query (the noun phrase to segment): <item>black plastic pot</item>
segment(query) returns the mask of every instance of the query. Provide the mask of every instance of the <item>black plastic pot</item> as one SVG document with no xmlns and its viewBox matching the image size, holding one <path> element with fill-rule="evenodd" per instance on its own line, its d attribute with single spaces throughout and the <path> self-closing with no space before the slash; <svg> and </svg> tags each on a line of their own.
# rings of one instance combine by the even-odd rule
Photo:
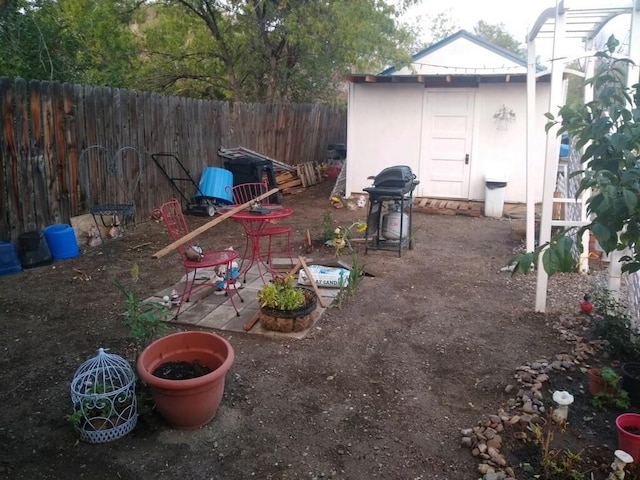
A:
<svg viewBox="0 0 640 480">
<path fill-rule="evenodd" d="M 629 395 L 630 401 L 633 406 L 640 406 L 640 362 L 629 362 L 622 365 L 622 386 L 623 390 L 627 391 Z"/>
</svg>

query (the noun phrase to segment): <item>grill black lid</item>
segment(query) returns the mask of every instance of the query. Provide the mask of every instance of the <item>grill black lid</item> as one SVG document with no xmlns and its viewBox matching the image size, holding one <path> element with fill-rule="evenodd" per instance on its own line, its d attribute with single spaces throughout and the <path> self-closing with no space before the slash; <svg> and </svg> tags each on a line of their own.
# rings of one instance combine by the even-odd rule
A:
<svg viewBox="0 0 640 480">
<path fill-rule="evenodd" d="M 411 183 L 415 180 L 415 176 L 409 166 L 394 166 L 383 169 L 374 179 L 374 186 L 380 188 L 409 188 Z"/>
</svg>

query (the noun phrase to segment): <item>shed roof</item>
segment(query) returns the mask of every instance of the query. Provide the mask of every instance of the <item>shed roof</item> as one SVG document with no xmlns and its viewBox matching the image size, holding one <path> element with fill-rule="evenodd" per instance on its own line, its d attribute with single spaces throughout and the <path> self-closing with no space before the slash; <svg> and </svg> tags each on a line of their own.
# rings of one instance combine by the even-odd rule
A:
<svg viewBox="0 0 640 480">
<path fill-rule="evenodd" d="M 390 67 L 378 74 L 351 74 L 345 76 L 346 80 L 355 83 L 422 83 L 429 87 L 476 87 L 481 83 L 494 83 L 525 82 L 527 68 L 525 59 L 506 49 L 485 40 L 464 30 L 460 31 L 412 55 L 410 64 L 402 68 Z M 538 78 L 543 81 L 548 80 L 547 70 L 538 66 Z"/>
<path fill-rule="evenodd" d="M 461 40 L 468 41 L 501 57 L 509 63 L 519 66 L 526 72 L 526 59 L 504 48 L 490 42 L 465 30 L 461 30 L 456 33 L 414 54 L 411 58 L 411 64 L 415 64 L 438 51 L 444 49 L 452 44 Z M 400 72 L 394 67 L 390 67 L 379 74 L 382 75 L 392 75 Z"/>
</svg>

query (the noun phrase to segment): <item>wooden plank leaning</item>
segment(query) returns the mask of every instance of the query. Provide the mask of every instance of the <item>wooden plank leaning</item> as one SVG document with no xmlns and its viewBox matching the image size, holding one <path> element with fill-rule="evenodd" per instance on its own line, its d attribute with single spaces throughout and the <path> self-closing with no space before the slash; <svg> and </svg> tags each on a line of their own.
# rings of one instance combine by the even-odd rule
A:
<svg viewBox="0 0 640 480">
<path fill-rule="evenodd" d="M 160 258 L 199 235 L 205 231 L 218 224 L 237 213 L 251 206 L 254 202 L 262 200 L 278 192 L 279 188 L 274 188 L 250 201 L 244 203 L 233 208 L 189 233 L 178 240 L 175 241 L 165 247 L 152 255 L 152 258 Z"/>
<path fill-rule="evenodd" d="M 314 291 L 315 292 L 319 303 L 321 307 L 325 308 L 326 306 L 325 302 L 311 273 L 309 270 L 304 257 L 300 256 L 299 255 L 298 259 L 301 266 L 304 270 Z"/>
</svg>

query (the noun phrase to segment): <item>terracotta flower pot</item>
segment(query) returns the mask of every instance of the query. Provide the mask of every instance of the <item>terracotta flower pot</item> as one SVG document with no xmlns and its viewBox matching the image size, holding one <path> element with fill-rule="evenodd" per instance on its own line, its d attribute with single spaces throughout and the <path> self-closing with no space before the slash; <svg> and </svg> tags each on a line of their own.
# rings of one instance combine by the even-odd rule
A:
<svg viewBox="0 0 640 480">
<path fill-rule="evenodd" d="M 595 395 L 601 392 L 612 393 L 611 388 L 605 381 L 602 377 L 600 368 L 592 368 L 588 370 L 589 387 L 589 391 L 591 395 Z"/>
<path fill-rule="evenodd" d="M 634 463 L 638 464 L 640 460 L 640 414 L 626 413 L 616 417 L 616 428 L 618 432 L 618 448 L 626 452 L 632 456 L 634 460 Z"/>
<path fill-rule="evenodd" d="M 192 331 L 172 334 L 156 340 L 143 350 L 137 361 L 137 370 L 140 378 L 150 386 L 154 403 L 169 425 L 176 428 L 185 429 L 199 428 L 212 420 L 220 403 L 224 390 L 225 376 L 234 361 L 234 350 L 227 340 L 213 333 Z M 182 380 L 169 380 L 154 376 L 153 372 L 161 365 L 171 362 L 196 362 L 208 368 L 211 372 L 200 377 Z"/>
</svg>

